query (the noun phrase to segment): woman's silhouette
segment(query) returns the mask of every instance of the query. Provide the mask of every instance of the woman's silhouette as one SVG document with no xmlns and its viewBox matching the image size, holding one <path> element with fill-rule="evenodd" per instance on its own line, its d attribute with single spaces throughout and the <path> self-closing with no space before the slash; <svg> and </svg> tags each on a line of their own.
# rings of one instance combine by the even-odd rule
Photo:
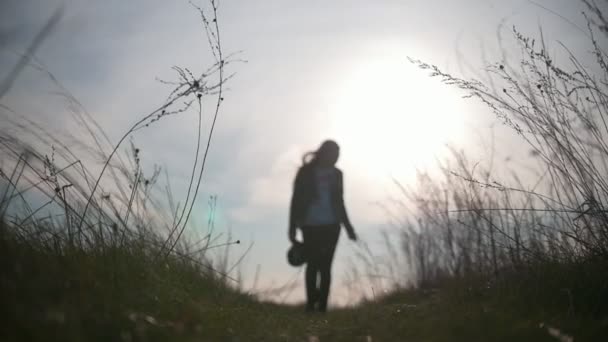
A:
<svg viewBox="0 0 608 342">
<path fill-rule="evenodd" d="M 296 175 L 290 209 L 289 232 L 289 240 L 294 244 L 301 243 L 296 240 L 296 229 L 300 228 L 303 238 L 303 245 L 307 262 L 305 278 L 306 282 L 307 305 L 305 310 L 310 311 L 317 310 L 321 312 L 326 312 L 331 279 L 331 268 L 333 257 L 340 231 L 341 224 L 343 224 L 350 239 L 356 242 L 357 236 L 349 220 L 343 200 L 343 178 L 342 173 L 335 165 L 339 156 L 339 147 L 337 143 L 331 140 L 327 140 L 314 152 L 307 153 L 303 158 L 303 163 Z"/>
</svg>

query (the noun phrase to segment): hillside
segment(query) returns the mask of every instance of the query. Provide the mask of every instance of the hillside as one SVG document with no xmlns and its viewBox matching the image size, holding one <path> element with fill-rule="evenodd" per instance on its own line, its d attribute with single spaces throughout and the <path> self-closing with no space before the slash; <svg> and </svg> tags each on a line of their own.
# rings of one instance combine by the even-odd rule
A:
<svg viewBox="0 0 608 342">
<path fill-rule="evenodd" d="M 510 341 L 573 341 L 600 340 L 608 331 L 608 317 L 578 312 L 565 297 L 552 306 L 549 286 L 546 298 L 532 292 L 537 299 L 528 301 L 524 291 L 513 297 L 506 296 L 499 283 L 448 280 L 431 289 L 406 290 L 398 291 L 374 302 L 366 302 L 352 308 L 333 309 L 327 314 L 306 314 L 301 306 L 286 306 L 260 302 L 233 289 L 216 273 L 209 271 L 205 263 L 174 255 L 165 259 L 157 258 L 158 249 L 140 241 L 129 239 L 113 247 L 84 249 L 66 245 L 53 238 L 47 240 L 28 237 L 5 226 L 0 231 L 0 275 L 1 317 L 0 340 L 5 341 L 280 341 Z M 573 281 L 588 274 L 583 270 L 569 273 L 568 279 Z M 503 279 L 508 283 L 516 279 Z"/>
</svg>

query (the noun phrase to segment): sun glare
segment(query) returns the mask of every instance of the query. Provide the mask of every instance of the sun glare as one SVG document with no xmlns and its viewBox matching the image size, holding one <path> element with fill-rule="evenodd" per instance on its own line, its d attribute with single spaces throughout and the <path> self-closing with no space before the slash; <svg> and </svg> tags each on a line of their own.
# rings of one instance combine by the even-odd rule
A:
<svg viewBox="0 0 608 342">
<path fill-rule="evenodd" d="M 463 119 L 460 95 L 451 88 L 430 77 L 404 58 L 370 60 L 355 66 L 340 86 L 332 112 L 333 134 L 343 147 L 344 159 L 356 165 L 351 165 L 359 172 L 370 178 L 394 176 L 401 179 L 413 177 L 417 168 L 429 167 L 446 152 L 445 144 L 459 139 Z"/>
</svg>

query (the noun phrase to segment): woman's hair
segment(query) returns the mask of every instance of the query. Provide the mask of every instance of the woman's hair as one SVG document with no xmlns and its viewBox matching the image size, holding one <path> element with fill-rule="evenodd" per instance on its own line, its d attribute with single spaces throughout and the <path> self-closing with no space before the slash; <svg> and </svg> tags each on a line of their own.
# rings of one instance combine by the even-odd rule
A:
<svg viewBox="0 0 608 342">
<path fill-rule="evenodd" d="M 331 140 L 325 140 L 316 151 L 311 151 L 304 154 L 302 158 L 302 162 L 303 166 L 308 165 L 316 165 L 320 159 L 327 156 L 327 154 L 339 149 L 339 145 L 335 141 Z"/>
</svg>

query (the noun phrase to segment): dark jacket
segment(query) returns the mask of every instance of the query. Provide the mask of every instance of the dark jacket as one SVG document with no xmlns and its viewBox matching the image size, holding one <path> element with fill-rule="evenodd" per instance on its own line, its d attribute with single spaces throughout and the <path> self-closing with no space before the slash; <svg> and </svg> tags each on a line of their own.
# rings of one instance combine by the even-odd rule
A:
<svg viewBox="0 0 608 342">
<path fill-rule="evenodd" d="M 289 225 L 290 229 L 301 227 L 307 213 L 308 208 L 316 195 L 316 191 L 314 169 L 314 165 L 308 164 L 303 166 L 298 171 L 294 183 L 290 209 Z M 346 210 L 343 197 L 343 176 L 341 170 L 336 168 L 338 178 L 331 192 L 332 204 L 337 218 L 340 224 L 344 224 L 346 229 L 351 230 L 352 226 L 349 220 Z"/>
</svg>

